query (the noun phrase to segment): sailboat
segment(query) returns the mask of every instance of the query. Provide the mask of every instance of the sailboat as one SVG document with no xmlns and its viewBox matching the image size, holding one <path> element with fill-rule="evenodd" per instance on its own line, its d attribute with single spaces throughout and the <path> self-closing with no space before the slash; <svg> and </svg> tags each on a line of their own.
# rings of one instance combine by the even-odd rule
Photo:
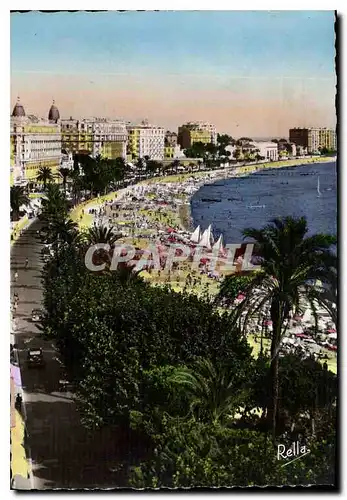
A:
<svg viewBox="0 0 347 500">
<path fill-rule="evenodd" d="M 321 196 L 320 187 L 320 179 L 318 176 L 317 187 L 317 192 L 319 198 Z"/>
<path fill-rule="evenodd" d="M 201 239 L 199 243 L 199 246 L 202 246 L 210 250 L 212 247 L 214 243 L 214 240 L 212 232 L 212 227 L 210 224 L 207 229 L 204 232 L 201 237 Z"/>
<path fill-rule="evenodd" d="M 199 224 L 192 234 L 190 240 L 193 243 L 198 243 L 200 241 L 201 237 L 201 231 L 200 226 Z"/>
</svg>

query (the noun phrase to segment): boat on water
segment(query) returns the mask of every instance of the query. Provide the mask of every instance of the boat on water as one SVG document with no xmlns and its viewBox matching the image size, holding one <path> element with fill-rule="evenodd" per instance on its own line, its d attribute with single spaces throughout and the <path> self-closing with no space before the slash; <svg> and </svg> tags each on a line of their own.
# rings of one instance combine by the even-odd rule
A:
<svg viewBox="0 0 347 500">
<path fill-rule="evenodd" d="M 248 205 L 247 208 L 252 208 L 250 209 L 259 208 L 264 209 L 265 207 L 265 205 Z"/>
<path fill-rule="evenodd" d="M 317 186 L 317 197 L 320 197 L 321 196 L 320 185 L 320 179 L 318 175 Z"/>
<path fill-rule="evenodd" d="M 202 198 L 201 201 L 203 202 L 207 202 L 212 203 L 221 202 L 221 199 L 214 199 L 206 198 Z"/>
</svg>

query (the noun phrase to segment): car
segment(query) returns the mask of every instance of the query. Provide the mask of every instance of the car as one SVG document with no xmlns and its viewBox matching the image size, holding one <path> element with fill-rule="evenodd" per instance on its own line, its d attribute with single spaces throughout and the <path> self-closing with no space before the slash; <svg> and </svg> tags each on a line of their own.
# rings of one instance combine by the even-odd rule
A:
<svg viewBox="0 0 347 500">
<path fill-rule="evenodd" d="M 45 366 L 45 361 L 44 361 L 42 348 L 29 348 L 27 352 L 27 356 L 28 366 L 31 367 L 36 367 L 41 368 Z"/>
<path fill-rule="evenodd" d="M 38 309 L 34 309 L 32 310 L 32 314 L 31 316 L 32 322 L 40 322 L 42 319 L 42 310 Z"/>
</svg>

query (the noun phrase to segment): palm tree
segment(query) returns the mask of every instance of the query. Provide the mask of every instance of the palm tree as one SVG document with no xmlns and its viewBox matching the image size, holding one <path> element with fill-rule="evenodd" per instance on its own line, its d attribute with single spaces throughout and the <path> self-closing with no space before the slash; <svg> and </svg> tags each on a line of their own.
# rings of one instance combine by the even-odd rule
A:
<svg viewBox="0 0 347 500">
<path fill-rule="evenodd" d="M 180 385 L 184 387 L 190 399 L 190 410 L 197 415 L 198 419 L 206 420 L 214 424 L 223 422 L 225 418 L 233 415 L 244 400 L 246 396 L 246 391 L 239 388 L 235 388 L 235 374 L 226 365 L 214 364 L 208 359 L 202 358 L 198 358 L 190 370 L 188 367 L 178 368 L 170 379 L 172 383 Z"/>
<path fill-rule="evenodd" d="M 50 168 L 46 166 L 43 166 L 39 168 L 37 179 L 38 182 L 43 183 L 45 190 L 47 183 L 53 182 L 53 178 L 54 178 L 53 174 Z"/>
<path fill-rule="evenodd" d="M 331 309 L 331 294 L 329 298 L 321 292 L 324 285 L 329 287 L 334 286 L 337 266 L 337 260 L 331 246 L 336 244 L 336 236 L 321 234 L 306 236 L 308 231 L 307 222 L 304 217 L 296 219 L 292 217 L 281 219 L 277 218 L 260 230 L 252 228 L 248 228 L 243 231 L 244 236 L 255 240 L 258 258 L 258 262 L 261 266 L 261 271 L 256 273 L 254 278 L 245 290 L 246 299 L 241 303 L 238 309 L 239 319 L 243 321 L 243 327 L 244 333 L 249 325 L 252 316 L 270 312 L 272 322 L 271 359 L 270 371 L 271 375 L 271 399 L 268 403 L 268 418 L 273 430 L 273 439 L 275 439 L 278 408 L 278 389 L 279 385 L 278 370 L 278 364 L 280 344 L 288 326 L 290 312 L 301 314 L 309 303 L 317 322 L 316 306 L 317 302 L 326 304 L 327 309 Z M 314 287 L 315 280 L 320 280 L 322 284 L 321 290 Z"/>
<path fill-rule="evenodd" d="M 88 243 L 92 245 L 100 243 L 107 243 L 112 246 L 116 241 L 123 236 L 120 234 L 115 232 L 113 227 L 108 227 L 101 224 L 99 226 L 91 227 L 88 231 L 86 236 Z"/>
<path fill-rule="evenodd" d="M 77 224 L 70 219 L 57 218 L 49 223 L 44 230 L 46 234 L 46 241 L 49 243 L 53 243 L 54 247 L 57 248 L 62 244 L 68 244 L 70 245 L 79 241 L 79 237 L 78 228 Z"/>
<path fill-rule="evenodd" d="M 84 184 L 83 183 L 83 178 L 80 174 L 79 170 L 77 169 L 73 169 L 75 170 L 70 171 L 70 177 L 72 181 L 72 188 L 74 203 L 78 202 L 80 198 L 82 189 Z"/>
<path fill-rule="evenodd" d="M 69 177 L 71 170 L 67 168 L 63 167 L 62 166 L 59 170 L 60 173 L 63 179 L 64 194 L 65 193 L 66 195 L 66 190 L 67 178 Z"/>
<path fill-rule="evenodd" d="M 19 215 L 20 207 L 23 205 L 29 205 L 30 201 L 29 198 L 25 192 L 23 187 L 19 186 L 12 186 L 10 192 L 10 204 L 13 214 L 13 220 L 16 221 L 19 219 Z"/>
<path fill-rule="evenodd" d="M 39 217 L 42 220 L 47 223 L 51 222 L 56 219 L 61 220 L 66 218 L 68 210 L 67 203 L 66 199 L 64 195 L 60 190 L 58 184 L 48 184 L 47 188 L 46 197 L 42 201 L 42 211 Z"/>
</svg>

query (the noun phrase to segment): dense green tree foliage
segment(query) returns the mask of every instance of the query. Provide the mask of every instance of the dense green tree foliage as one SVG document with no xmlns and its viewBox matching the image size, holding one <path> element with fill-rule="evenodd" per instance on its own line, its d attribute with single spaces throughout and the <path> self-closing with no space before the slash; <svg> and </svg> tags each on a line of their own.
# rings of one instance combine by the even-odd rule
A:
<svg viewBox="0 0 347 500">
<path fill-rule="evenodd" d="M 269 425 L 269 415 L 274 410 L 268 394 L 273 396 L 274 358 L 261 355 L 255 360 L 251 355 L 251 349 L 240 327 L 247 324 L 249 311 L 257 313 L 260 297 L 255 290 L 262 287 L 262 304 L 267 304 L 274 324 L 274 335 L 276 348 L 289 310 L 298 310 L 303 294 L 311 300 L 321 298 L 307 286 L 307 279 L 333 280 L 335 260 L 328 250 L 334 238 L 318 235 L 306 238 L 306 221 L 277 221 L 258 232 L 249 229 L 246 234 L 256 239 L 262 270 L 253 275 L 225 280 L 220 295 L 232 300 L 241 290 L 247 297 L 235 311 L 218 309 L 209 300 L 185 293 L 175 293 L 169 288 L 152 287 L 126 266 L 113 271 L 90 272 L 85 265 L 85 253 L 90 242 L 115 242 L 113 231 L 99 228 L 89 231 L 89 238 L 80 238 L 74 224 L 68 219 L 65 197 L 56 187 L 49 185 L 41 217 L 45 226 L 44 238 L 56 240 L 55 252 L 43 269 L 44 301 L 43 335 L 54 341 L 61 353 L 66 373 L 74 385 L 78 407 L 84 424 L 92 430 L 102 426 L 117 426 L 117 432 L 130 435 L 129 451 L 118 465 L 127 472 L 127 485 L 139 488 L 148 487 L 236 486 L 298 484 L 332 484 L 334 480 L 337 377 L 311 359 L 303 360 L 294 355 L 277 358 L 276 428 L 275 441 Z M 310 449 L 310 453 L 285 466 L 277 457 L 277 444 L 289 446 L 296 440 Z M 103 188 L 92 166 L 86 168 L 87 182 L 94 193 Z"/>
<path fill-rule="evenodd" d="M 28 196 L 25 192 L 23 187 L 19 186 L 11 186 L 10 193 L 10 204 L 12 211 L 12 216 L 14 221 L 17 221 L 19 217 L 20 207 L 23 205 L 29 205 L 30 200 Z"/>
</svg>

